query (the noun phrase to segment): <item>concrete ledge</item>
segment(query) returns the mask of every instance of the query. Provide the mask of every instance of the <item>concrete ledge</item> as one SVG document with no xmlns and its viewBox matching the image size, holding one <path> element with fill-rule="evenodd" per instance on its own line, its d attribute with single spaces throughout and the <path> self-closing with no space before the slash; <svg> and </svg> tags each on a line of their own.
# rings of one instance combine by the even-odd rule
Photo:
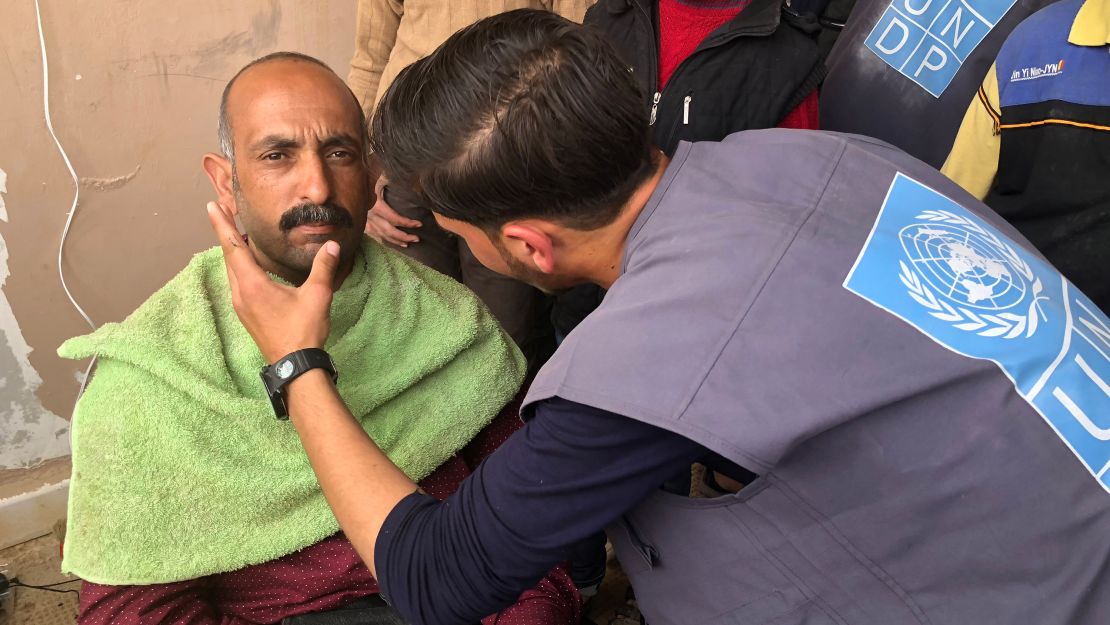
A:
<svg viewBox="0 0 1110 625">
<path fill-rule="evenodd" d="M 66 518 L 69 480 L 67 479 L 59 483 L 45 485 L 36 490 L 0 500 L 0 550 L 50 533 L 56 521 Z"/>
</svg>

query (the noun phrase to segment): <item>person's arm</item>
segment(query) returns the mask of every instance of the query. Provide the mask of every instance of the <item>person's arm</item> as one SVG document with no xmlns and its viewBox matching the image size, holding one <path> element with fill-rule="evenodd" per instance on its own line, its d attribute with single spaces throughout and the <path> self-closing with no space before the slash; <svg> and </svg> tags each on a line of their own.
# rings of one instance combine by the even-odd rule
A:
<svg viewBox="0 0 1110 625">
<path fill-rule="evenodd" d="M 604 528 L 674 475 L 688 470 L 692 462 L 706 452 L 701 446 L 681 436 L 623 416 L 556 397 L 536 404 L 533 418 L 498 449 L 443 504 L 418 493 L 405 498 L 386 520 L 375 546 L 381 591 L 402 614 L 418 623 L 467 623 L 510 603 L 522 589 L 532 586 L 552 565 L 567 558 L 566 548 Z"/>
<path fill-rule="evenodd" d="M 122 623 L 159 623 L 165 625 L 250 625 L 250 621 L 219 614 L 203 596 L 203 580 L 191 580 L 176 583 L 135 586 L 112 586 L 84 582 L 81 589 L 78 625 L 110 625 Z"/>
<path fill-rule="evenodd" d="M 940 171 L 980 200 L 984 199 L 990 191 L 998 168 L 1000 145 L 999 121 L 1000 113 L 996 67 L 992 65 L 980 88 L 970 103 L 949 155 Z"/>
<path fill-rule="evenodd" d="M 357 8 L 355 52 L 351 61 L 347 82 L 362 106 L 365 113 L 369 115 L 375 106 L 381 77 L 395 43 L 398 29 L 403 11 L 403 3 L 399 0 L 359 0 Z"/>
<path fill-rule="evenodd" d="M 564 563 L 551 570 L 537 585 L 521 594 L 513 605 L 482 619 L 483 625 L 577 625 L 581 621 L 583 600 L 569 572 L 569 567 Z M 484 428 L 448 463 L 420 482 L 420 486 L 429 494 L 439 499 L 445 499 L 455 492 L 465 476 L 471 473 L 516 431 L 524 425 L 518 415 L 522 397 L 518 397 L 505 406 L 496 418 Z"/>
<path fill-rule="evenodd" d="M 287 386 L 287 403 L 291 423 L 296 429 L 322 490 L 342 529 L 375 577 L 379 579 L 375 566 L 375 542 L 386 517 L 401 500 L 417 491 L 417 485 L 386 456 L 349 412 L 328 375 L 319 368 L 304 374 Z M 303 347 L 296 347 L 273 357 L 267 356 L 268 362 L 274 362 L 286 354 Z"/>
</svg>

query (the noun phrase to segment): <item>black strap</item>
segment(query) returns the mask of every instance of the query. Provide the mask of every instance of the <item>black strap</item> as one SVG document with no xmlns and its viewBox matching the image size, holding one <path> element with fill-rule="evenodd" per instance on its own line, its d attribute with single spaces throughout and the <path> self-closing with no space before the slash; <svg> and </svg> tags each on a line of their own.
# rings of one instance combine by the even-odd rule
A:
<svg viewBox="0 0 1110 625">
<path fill-rule="evenodd" d="M 320 348 L 308 348 L 293 352 L 281 358 L 272 365 L 264 367 L 260 373 L 264 386 L 274 408 L 277 418 L 281 420 L 288 420 L 288 411 L 285 399 L 285 387 L 296 378 L 313 369 L 321 368 L 329 372 L 333 382 L 337 381 L 338 374 L 330 355 L 324 350 Z"/>
</svg>

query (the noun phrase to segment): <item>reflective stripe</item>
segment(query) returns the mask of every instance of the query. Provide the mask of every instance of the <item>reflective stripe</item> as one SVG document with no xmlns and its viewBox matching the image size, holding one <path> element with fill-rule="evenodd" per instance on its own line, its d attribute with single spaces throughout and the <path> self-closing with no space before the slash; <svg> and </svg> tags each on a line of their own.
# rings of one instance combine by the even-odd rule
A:
<svg viewBox="0 0 1110 625">
<path fill-rule="evenodd" d="M 1067 125 L 1106 131 L 1110 131 L 1110 126 L 1091 124 L 1066 120 L 1054 119 L 1046 119 L 1033 122 L 1014 124 L 1000 124 L 998 128 L 1005 129 L 1020 128 L 1046 125 L 1051 124 Z"/>
<path fill-rule="evenodd" d="M 986 110 L 993 121 L 993 134 L 996 136 L 1000 134 L 1001 121 L 999 112 L 997 112 L 991 104 L 982 84 L 979 88 L 977 93 L 980 100 Z"/>
</svg>

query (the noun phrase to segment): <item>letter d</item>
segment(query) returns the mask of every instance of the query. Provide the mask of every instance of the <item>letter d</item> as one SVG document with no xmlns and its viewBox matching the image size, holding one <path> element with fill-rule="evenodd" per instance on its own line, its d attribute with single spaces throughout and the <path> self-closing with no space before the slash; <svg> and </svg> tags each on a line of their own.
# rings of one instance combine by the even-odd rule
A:
<svg viewBox="0 0 1110 625">
<path fill-rule="evenodd" d="M 909 29 L 904 22 L 895 17 L 890 21 L 880 37 L 875 42 L 876 48 L 885 54 L 890 55 L 896 54 L 905 44 L 908 38 L 909 33 Z M 901 38 L 895 47 L 889 48 L 883 45 L 891 31 L 896 26 L 901 29 Z"/>
</svg>

